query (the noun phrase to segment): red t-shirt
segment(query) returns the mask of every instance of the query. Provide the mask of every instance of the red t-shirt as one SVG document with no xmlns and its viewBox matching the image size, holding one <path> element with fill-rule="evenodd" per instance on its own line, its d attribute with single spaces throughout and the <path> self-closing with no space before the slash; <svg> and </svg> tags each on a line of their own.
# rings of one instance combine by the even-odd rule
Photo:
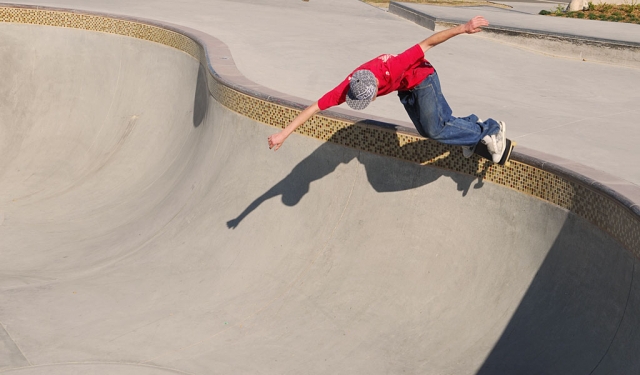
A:
<svg viewBox="0 0 640 375">
<path fill-rule="evenodd" d="M 318 107 L 322 110 L 344 103 L 349 89 L 349 82 L 354 71 L 365 69 L 370 70 L 379 81 L 378 96 L 382 96 L 394 91 L 410 90 L 419 84 L 428 76 L 434 72 L 434 68 L 424 57 L 424 52 L 420 46 L 417 44 L 404 52 L 398 55 L 385 54 L 363 64 L 352 72 L 347 78 L 336 87 L 324 95 L 318 102 Z"/>
</svg>

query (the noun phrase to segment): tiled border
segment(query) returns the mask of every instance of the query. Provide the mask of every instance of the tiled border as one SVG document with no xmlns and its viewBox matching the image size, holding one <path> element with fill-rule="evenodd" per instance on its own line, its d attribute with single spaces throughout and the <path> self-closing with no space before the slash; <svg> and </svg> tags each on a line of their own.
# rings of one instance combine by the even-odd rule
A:
<svg viewBox="0 0 640 375">
<path fill-rule="evenodd" d="M 589 221 L 611 235 L 640 259 L 640 204 L 640 193 L 631 200 L 602 184 L 561 165 L 547 162 L 542 158 L 523 152 L 515 153 L 510 166 L 497 166 L 477 156 L 467 159 L 463 158 L 459 148 L 446 145 L 422 138 L 412 129 L 388 122 L 366 120 L 342 112 L 321 112 L 297 130 L 301 134 L 370 152 L 463 173 L 502 185 L 539 198 L 564 208 Z M 208 67 L 208 80 L 209 91 L 215 99 L 232 110 L 257 121 L 277 127 L 285 127 L 305 106 L 304 101 L 262 87 L 248 80 L 237 70 L 227 47 L 217 39 L 193 29 L 167 24 L 86 12 L 5 4 L 0 5 L 0 22 L 22 23 L 75 28 L 128 36 L 163 44 L 188 53 Z"/>
</svg>

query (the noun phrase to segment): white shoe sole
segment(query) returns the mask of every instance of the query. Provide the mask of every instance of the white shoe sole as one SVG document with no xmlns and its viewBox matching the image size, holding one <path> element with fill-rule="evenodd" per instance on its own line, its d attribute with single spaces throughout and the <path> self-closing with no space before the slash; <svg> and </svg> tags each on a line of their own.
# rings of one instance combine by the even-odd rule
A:
<svg viewBox="0 0 640 375">
<path fill-rule="evenodd" d="M 506 123 L 502 121 L 499 121 L 500 127 L 500 132 L 495 137 L 498 148 L 501 152 L 492 155 L 492 159 L 494 163 L 499 163 L 503 156 L 506 148 Z"/>
</svg>

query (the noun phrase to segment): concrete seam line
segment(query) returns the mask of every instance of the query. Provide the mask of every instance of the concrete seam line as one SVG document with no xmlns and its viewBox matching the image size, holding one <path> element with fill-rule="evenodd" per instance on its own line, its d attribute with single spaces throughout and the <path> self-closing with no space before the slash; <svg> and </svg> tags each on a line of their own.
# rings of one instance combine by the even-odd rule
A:
<svg viewBox="0 0 640 375">
<path fill-rule="evenodd" d="M 634 276 L 635 272 L 636 263 L 634 261 L 631 271 L 631 278 L 626 302 L 625 307 L 615 332 L 605 352 L 602 356 L 599 361 L 594 368 L 589 374 L 593 374 L 599 367 L 602 362 L 606 357 L 610 350 L 619 332 L 627 312 L 632 289 L 633 289 Z"/>
<path fill-rule="evenodd" d="M 1 322 L 0 321 L 0 325 L 7 335 L 9 337 L 20 353 L 30 366 L 32 366 L 32 364 L 28 358 L 15 340 L 11 335 L 4 324 Z"/>
<path fill-rule="evenodd" d="M 541 48 L 532 48 L 520 42 L 507 39 L 502 39 L 492 36 L 501 34 L 489 31 L 483 34 L 482 33 L 473 35 L 473 37 L 485 39 L 485 40 L 501 44 L 529 52 L 558 59 L 572 60 L 574 61 L 583 59 L 583 57 L 564 55 L 547 51 Z M 627 63 L 620 60 L 617 62 L 613 62 L 601 59 L 588 58 L 588 60 L 584 59 L 584 61 L 588 61 L 588 63 L 622 67 L 636 70 L 640 69 L 638 66 Z M 566 43 L 566 41 L 560 40 L 556 40 L 551 42 Z"/>
<path fill-rule="evenodd" d="M 600 116 L 590 117 L 579 118 L 579 119 L 568 122 L 549 128 L 541 130 L 534 131 L 514 137 L 511 139 L 519 140 L 526 137 L 536 134 L 542 133 L 553 130 L 572 125 L 586 120 L 593 119 L 605 118 L 610 116 L 609 114 L 605 114 Z M 620 112 L 617 114 L 623 114 L 631 112 L 635 112 L 635 110 L 628 110 L 630 111 Z"/>
</svg>

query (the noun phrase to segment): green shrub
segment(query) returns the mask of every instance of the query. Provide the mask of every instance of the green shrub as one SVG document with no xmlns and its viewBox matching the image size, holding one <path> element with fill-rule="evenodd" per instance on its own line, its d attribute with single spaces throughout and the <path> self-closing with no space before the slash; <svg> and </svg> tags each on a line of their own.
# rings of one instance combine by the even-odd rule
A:
<svg viewBox="0 0 640 375">
<path fill-rule="evenodd" d="M 581 19 L 585 17 L 585 13 L 581 12 L 577 12 L 576 16 L 578 17 L 576 18 L 581 18 Z"/>
<path fill-rule="evenodd" d="M 596 6 L 595 9 L 602 12 L 608 12 L 612 10 L 614 6 L 611 4 L 605 3 L 603 3 Z"/>
<path fill-rule="evenodd" d="M 546 10 L 542 10 L 538 13 L 541 15 L 547 15 L 551 14 L 551 12 Z"/>
<path fill-rule="evenodd" d="M 588 19 L 595 20 L 598 18 L 596 14 L 592 13 L 589 13 L 588 17 L 590 18 Z"/>
<path fill-rule="evenodd" d="M 565 11 L 565 6 L 564 8 L 561 4 L 557 5 L 555 12 L 555 14 L 559 16 L 563 15 Z"/>
</svg>

